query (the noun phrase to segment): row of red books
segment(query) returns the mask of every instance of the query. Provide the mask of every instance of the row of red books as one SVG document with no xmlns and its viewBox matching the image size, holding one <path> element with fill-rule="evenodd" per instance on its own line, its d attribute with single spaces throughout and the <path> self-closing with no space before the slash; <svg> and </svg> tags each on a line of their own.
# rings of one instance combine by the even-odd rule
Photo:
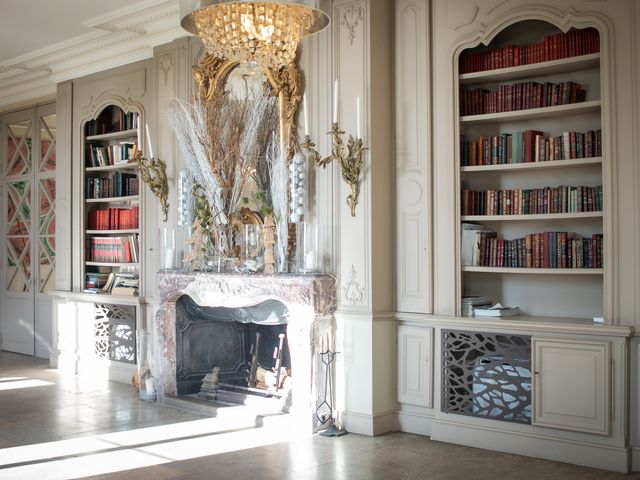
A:
<svg viewBox="0 0 640 480">
<path fill-rule="evenodd" d="M 516 215 L 570 213 L 581 212 L 602 212 L 602 186 L 592 187 L 581 186 L 575 187 L 565 186 L 531 189 L 491 190 L 480 191 L 462 190 L 462 215 Z"/>
<path fill-rule="evenodd" d="M 87 249 L 86 256 L 87 260 L 93 262 L 116 263 L 137 263 L 139 256 L 138 235 L 128 235 L 130 236 L 110 237 L 91 237 L 87 243 Z"/>
<path fill-rule="evenodd" d="M 111 208 L 94 210 L 87 213 L 87 226 L 89 230 L 112 230 L 135 229 L 139 228 L 139 206 L 129 208 Z"/>
<path fill-rule="evenodd" d="M 583 102 L 586 98 L 586 93 L 579 83 L 568 81 L 559 83 L 547 82 L 543 83 L 533 82 L 521 82 L 513 84 L 499 85 L 496 91 L 491 91 L 483 89 L 460 90 L 460 112 L 462 116 L 470 115 L 487 114 L 554 106 Z"/>
<path fill-rule="evenodd" d="M 584 132 L 564 132 L 560 136 L 545 137 L 543 132 L 531 130 L 520 132 L 503 133 L 492 136 L 481 136 L 473 140 L 461 140 L 461 166 L 491 165 L 549 161 L 583 158 L 598 157 L 602 156 L 601 139 L 601 129 Z"/>
<path fill-rule="evenodd" d="M 512 240 L 498 239 L 495 232 L 477 231 L 477 252 L 473 257 L 476 262 L 475 266 L 504 267 L 511 268 L 603 268 L 603 234 L 594 234 L 589 238 L 577 238 L 574 234 L 566 232 L 548 232 L 529 234 L 522 238 Z"/>
<path fill-rule="evenodd" d="M 541 43 L 526 45 L 509 45 L 488 51 L 463 54 L 460 59 L 460 74 L 498 69 L 549 61 L 600 52 L 598 31 L 594 28 L 588 28 L 545 36 Z"/>
</svg>

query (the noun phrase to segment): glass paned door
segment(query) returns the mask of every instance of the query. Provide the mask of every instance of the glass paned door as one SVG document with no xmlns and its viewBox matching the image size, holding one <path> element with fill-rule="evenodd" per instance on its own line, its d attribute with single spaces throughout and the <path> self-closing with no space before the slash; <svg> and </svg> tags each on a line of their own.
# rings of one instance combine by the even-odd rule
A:
<svg viewBox="0 0 640 480">
<path fill-rule="evenodd" d="M 2 116 L 2 142 L 0 149 L 2 200 L 0 229 L 2 250 L 2 268 L 0 298 L 0 326 L 2 330 L 2 342 L 1 349 L 48 358 L 51 347 L 51 299 L 46 293 L 55 289 L 56 246 L 55 241 L 56 215 L 56 125 L 55 104 L 40 107 Z"/>
</svg>

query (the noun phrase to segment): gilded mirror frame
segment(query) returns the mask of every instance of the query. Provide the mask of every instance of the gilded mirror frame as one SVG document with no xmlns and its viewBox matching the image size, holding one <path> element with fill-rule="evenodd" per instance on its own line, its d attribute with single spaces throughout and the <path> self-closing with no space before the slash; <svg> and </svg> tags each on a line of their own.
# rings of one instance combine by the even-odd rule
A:
<svg viewBox="0 0 640 480">
<path fill-rule="evenodd" d="M 302 99 L 302 76 L 294 61 L 288 65 L 278 70 L 272 69 L 261 64 L 261 66 L 272 89 L 272 95 L 278 96 L 279 110 L 279 128 L 281 151 L 287 151 L 287 165 L 290 161 L 298 148 L 297 134 L 295 135 L 297 110 Z M 201 101 L 210 102 L 217 88 L 223 88 L 229 75 L 241 63 L 234 60 L 226 60 L 208 54 L 200 61 L 200 65 L 193 66 L 193 73 L 197 89 L 195 93 Z"/>
</svg>

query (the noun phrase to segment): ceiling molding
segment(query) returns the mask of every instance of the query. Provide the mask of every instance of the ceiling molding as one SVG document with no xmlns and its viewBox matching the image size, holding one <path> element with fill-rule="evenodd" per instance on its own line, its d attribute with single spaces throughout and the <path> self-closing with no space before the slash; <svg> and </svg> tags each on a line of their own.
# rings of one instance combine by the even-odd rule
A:
<svg viewBox="0 0 640 480">
<path fill-rule="evenodd" d="M 179 13 L 178 2 L 174 0 L 148 0 L 84 21 L 83 25 L 94 30 L 90 32 L 5 61 L 0 63 L 0 110 L 7 110 L 30 99 L 37 99 L 55 94 L 57 83 L 152 57 L 154 47 L 170 42 L 177 38 L 189 35 L 179 25 Z"/>
</svg>

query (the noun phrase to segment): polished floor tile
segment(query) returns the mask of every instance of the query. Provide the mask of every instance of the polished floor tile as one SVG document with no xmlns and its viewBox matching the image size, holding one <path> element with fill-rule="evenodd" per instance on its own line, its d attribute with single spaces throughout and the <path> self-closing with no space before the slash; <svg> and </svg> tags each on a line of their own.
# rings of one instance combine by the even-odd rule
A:
<svg viewBox="0 0 640 480">
<path fill-rule="evenodd" d="M 50 369 L 45 361 L 0 351 L 0 479 L 27 479 L 46 480 L 74 478 L 156 480 L 192 479 L 269 480 L 323 480 L 327 479 L 378 480 L 413 479 L 442 480 L 640 480 L 640 474 L 621 474 L 560 463 L 436 442 L 426 437 L 400 433 L 393 433 L 372 438 L 351 434 L 338 438 L 305 435 L 293 437 L 277 420 L 257 429 L 249 420 L 221 414 L 214 418 L 149 402 L 140 401 L 130 385 L 91 381 Z"/>
</svg>

